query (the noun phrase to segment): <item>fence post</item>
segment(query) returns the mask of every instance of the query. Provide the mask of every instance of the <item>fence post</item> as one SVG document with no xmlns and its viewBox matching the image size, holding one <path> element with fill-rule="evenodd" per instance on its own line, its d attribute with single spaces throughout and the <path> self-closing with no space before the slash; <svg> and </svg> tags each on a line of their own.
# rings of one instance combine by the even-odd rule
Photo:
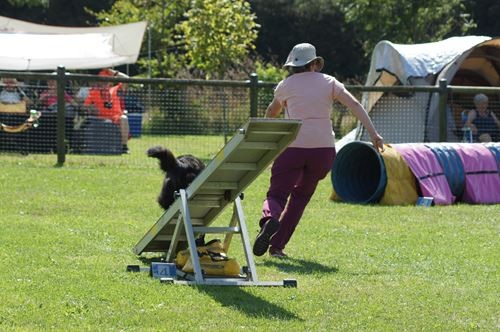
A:
<svg viewBox="0 0 500 332">
<path fill-rule="evenodd" d="M 255 73 L 251 73 L 250 76 L 250 117 L 257 117 L 258 105 L 258 75 Z"/>
<path fill-rule="evenodd" d="M 439 138 L 440 142 L 447 142 L 447 116 L 446 107 L 448 96 L 447 85 L 447 79 L 440 79 L 439 84 Z"/>
<path fill-rule="evenodd" d="M 65 96 L 66 74 L 64 66 L 58 66 L 57 71 L 57 166 L 63 166 L 65 159 L 66 150 L 65 137 L 66 112 L 65 105 Z"/>
</svg>

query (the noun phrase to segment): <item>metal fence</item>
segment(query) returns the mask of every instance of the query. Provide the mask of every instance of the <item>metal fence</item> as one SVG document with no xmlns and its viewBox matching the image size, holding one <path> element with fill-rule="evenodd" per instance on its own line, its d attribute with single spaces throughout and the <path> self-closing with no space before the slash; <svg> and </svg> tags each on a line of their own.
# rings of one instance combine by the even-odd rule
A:
<svg viewBox="0 0 500 332">
<path fill-rule="evenodd" d="M 0 73 L 3 85 L 0 97 L 0 122 L 16 128 L 27 120 L 31 109 L 41 113 L 37 126 L 11 133 L 0 131 L 0 155 L 6 153 L 37 154 L 51 154 L 57 158 L 57 163 L 61 165 L 74 156 L 89 158 L 105 155 L 111 158 L 121 158 L 132 164 L 138 158 L 144 158 L 146 149 L 155 145 L 163 145 L 173 150 L 175 154 L 194 153 L 207 160 L 211 158 L 249 117 L 262 117 L 268 104 L 272 99 L 275 83 L 259 82 L 256 75 L 252 74 L 247 81 L 221 81 L 121 78 L 67 73 L 62 67 L 55 74 L 6 72 Z M 360 101 L 365 91 L 364 99 L 381 96 L 370 113 L 376 126 L 388 143 L 430 141 L 454 141 L 463 139 L 463 111 L 473 108 L 472 97 L 479 92 L 486 93 L 490 98 L 489 108 L 494 112 L 500 111 L 500 88 L 447 86 L 445 81 L 440 86 L 398 87 L 380 87 L 346 86 Z M 102 90 L 119 85 L 118 99 L 110 99 L 104 95 L 96 99 L 111 110 L 117 102 L 126 112 L 126 117 L 114 119 L 103 119 L 89 104 L 89 95 L 100 85 Z M 333 105 L 332 124 L 338 140 L 357 127 L 357 121 L 346 108 L 337 103 Z M 358 138 L 367 139 L 366 134 L 358 131 Z M 431 113 L 432 102 L 436 104 L 437 112 Z M 493 138 L 498 140 L 498 127 Z M 6 95 L 11 100 L 1 101 Z"/>
</svg>

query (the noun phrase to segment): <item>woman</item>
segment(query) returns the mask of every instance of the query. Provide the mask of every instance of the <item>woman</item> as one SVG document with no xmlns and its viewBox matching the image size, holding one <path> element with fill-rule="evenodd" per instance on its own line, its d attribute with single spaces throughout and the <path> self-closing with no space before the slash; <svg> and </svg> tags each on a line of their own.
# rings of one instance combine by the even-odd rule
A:
<svg viewBox="0 0 500 332">
<path fill-rule="evenodd" d="M 302 120 L 302 125 L 296 138 L 289 146 L 275 161 L 272 167 L 270 185 L 263 207 L 260 223 L 261 229 L 254 243 L 253 251 L 256 256 L 261 256 L 269 249 L 269 254 L 273 257 L 287 257 L 283 250 L 290 239 L 319 181 L 325 177 L 331 168 L 336 154 L 334 146 L 334 134 L 332 130 L 331 115 L 333 102 L 338 101 L 350 109 L 353 114 L 359 119 L 368 132 L 374 146 L 378 149 L 383 149 L 383 139 L 376 131 L 367 113 L 358 101 L 332 76 L 320 73 L 324 65 L 323 57 L 316 56 L 315 47 L 307 42 L 295 46 L 290 53 L 284 66 L 290 69 L 291 75 L 280 82 L 275 89 L 274 98 L 266 110 L 266 117 L 274 118 L 279 116 L 284 108 L 286 118 Z"/>
<path fill-rule="evenodd" d="M 48 88 L 41 93 L 39 99 L 40 104 L 43 109 L 51 111 L 57 111 L 57 82 L 54 80 L 48 80 L 47 82 Z M 77 107 L 77 103 L 73 99 L 65 90 L 64 93 L 64 97 L 65 103 L 67 108 L 73 109 Z"/>
<path fill-rule="evenodd" d="M 5 104 L 18 104 L 24 102 L 27 104 L 31 102 L 24 92 L 20 89 L 18 85 L 18 81 L 14 78 L 4 78 L 2 81 L 3 85 L 5 86 L 0 93 L 0 103 Z"/>
<path fill-rule="evenodd" d="M 97 82 L 95 86 L 91 88 L 84 102 L 84 106 L 92 113 L 103 119 L 108 120 L 120 126 L 122 146 L 123 153 L 129 153 L 128 142 L 130 131 L 128 119 L 121 105 L 122 105 L 118 92 L 122 86 L 122 82 L 114 86 L 113 87 L 112 82 L 100 81 L 102 82 Z M 107 68 L 100 71 L 98 75 L 105 77 L 119 77 L 128 78 L 128 75 L 112 69 L 111 68 Z"/>
<path fill-rule="evenodd" d="M 500 126 L 500 122 L 495 115 L 495 114 L 488 109 L 488 97 L 484 94 L 480 93 L 480 94 L 475 95 L 473 101 L 476 109 L 468 111 L 467 119 L 464 127 L 472 129 L 471 130 L 475 141 L 484 142 L 491 142 L 497 140 Z"/>
</svg>

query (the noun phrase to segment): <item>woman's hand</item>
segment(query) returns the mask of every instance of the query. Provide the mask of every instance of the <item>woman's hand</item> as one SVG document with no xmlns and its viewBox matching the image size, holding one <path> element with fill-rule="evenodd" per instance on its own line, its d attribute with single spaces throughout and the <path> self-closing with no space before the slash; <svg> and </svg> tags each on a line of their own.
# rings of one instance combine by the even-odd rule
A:
<svg viewBox="0 0 500 332">
<path fill-rule="evenodd" d="M 272 101 L 269 105 L 266 110 L 265 118 L 275 118 L 281 113 L 282 107 L 281 103 L 275 98 L 274 97 Z"/>
<path fill-rule="evenodd" d="M 371 135 L 371 140 L 373 145 L 376 149 L 377 151 L 382 152 L 385 150 L 384 147 L 384 141 L 382 136 L 381 136 L 377 133 L 373 134 L 375 135 Z"/>
</svg>

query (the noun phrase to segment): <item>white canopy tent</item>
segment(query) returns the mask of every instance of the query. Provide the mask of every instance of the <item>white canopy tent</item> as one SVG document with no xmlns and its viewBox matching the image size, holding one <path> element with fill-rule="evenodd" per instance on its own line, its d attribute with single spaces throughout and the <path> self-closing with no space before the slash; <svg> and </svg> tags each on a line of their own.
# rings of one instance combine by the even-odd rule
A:
<svg viewBox="0 0 500 332">
<path fill-rule="evenodd" d="M 484 36 L 467 36 L 463 37 L 453 37 L 437 42 L 410 45 L 396 44 L 386 41 L 381 41 L 376 45 L 372 54 L 371 64 L 365 86 L 382 86 L 405 85 L 411 86 L 434 85 L 439 85 L 439 79 L 443 78 L 447 79 L 448 83 L 459 84 L 457 78 L 466 72 L 479 76 L 490 86 L 500 86 L 500 38 L 492 38 Z M 364 92 L 362 98 L 362 103 L 369 113 L 375 125 L 388 143 L 435 141 L 439 139 L 438 93 L 419 92 L 408 95 L 400 95 L 392 93 Z M 459 139 L 454 133 L 455 126 L 451 112 L 448 116 L 448 140 L 454 141 Z M 358 128 L 357 135 L 347 135 L 368 141 L 367 134 Z"/>
<path fill-rule="evenodd" d="M 0 16 L 0 70 L 14 70 L 18 71 L 41 70 L 55 70 L 60 64 L 67 69 L 92 69 L 110 67 L 125 64 L 135 63 L 138 57 L 147 23 L 142 22 L 106 27 L 84 28 L 59 27 L 35 24 Z"/>
</svg>

